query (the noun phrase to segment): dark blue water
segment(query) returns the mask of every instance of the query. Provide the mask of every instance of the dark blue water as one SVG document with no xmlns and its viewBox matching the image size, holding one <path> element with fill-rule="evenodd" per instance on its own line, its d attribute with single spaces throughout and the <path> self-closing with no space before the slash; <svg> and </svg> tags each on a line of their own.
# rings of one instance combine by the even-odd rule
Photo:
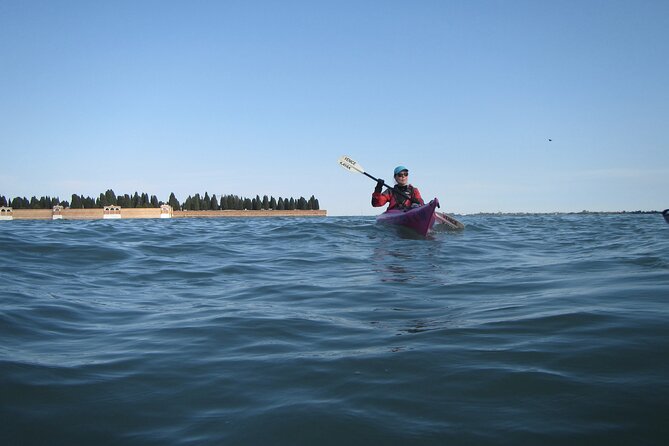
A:
<svg viewBox="0 0 669 446">
<path fill-rule="evenodd" d="M 621 444 L 666 445 L 669 437 L 669 228 L 660 215 L 578 215 L 569 216 L 464 216 L 465 231 L 439 233 L 426 240 L 409 239 L 374 224 L 374 218 L 121 220 L 117 221 L 13 221 L 0 224 L 0 442 L 4 445 L 268 445 Z"/>
</svg>

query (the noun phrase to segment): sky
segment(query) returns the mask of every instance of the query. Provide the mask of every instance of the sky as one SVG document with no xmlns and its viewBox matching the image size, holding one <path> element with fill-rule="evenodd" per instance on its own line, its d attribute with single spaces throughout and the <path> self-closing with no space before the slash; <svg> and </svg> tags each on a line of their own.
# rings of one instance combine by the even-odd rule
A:
<svg viewBox="0 0 669 446">
<path fill-rule="evenodd" d="M 0 0 L 0 196 L 56 196 L 68 201 L 73 193 L 95 197 L 110 188 L 117 194 L 144 192 L 166 202 L 171 191 L 182 201 L 195 194 L 317 198 L 329 215 L 373 215 L 382 211 L 369 203 L 375 183 L 365 176 L 343 170 L 336 161 L 344 154 L 357 161 L 367 172 L 392 184 L 392 170 L 399 164 L 409 167 L 409 179 L 427 200 L 438 196 L 443 211 L 461 214 L 484 212 L 550 212 L 662 210 L 669 207 L 669 3 L 665 0 L 528 0 L 366 0 L 68 1 Z"/>
</svg>

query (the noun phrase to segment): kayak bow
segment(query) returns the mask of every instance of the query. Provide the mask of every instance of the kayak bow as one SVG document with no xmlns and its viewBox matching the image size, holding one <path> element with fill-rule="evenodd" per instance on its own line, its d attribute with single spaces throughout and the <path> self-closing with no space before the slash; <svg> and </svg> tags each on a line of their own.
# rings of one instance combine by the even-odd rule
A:
<svg viewBox="0 0 669 446">
<path fill-rule="evenodd" d="M 435 223 L 436 218 L 435 211 L 439 204 L 439 200 L 435 198 L 427 204 L 422 206 L 413 208 L 406 210 L 401 210 L 391 209 L 377 216 L 377 224 L 384 224 L 393 225 L 410 229 L 422 236 L 426 236 Z"/>
</svg>

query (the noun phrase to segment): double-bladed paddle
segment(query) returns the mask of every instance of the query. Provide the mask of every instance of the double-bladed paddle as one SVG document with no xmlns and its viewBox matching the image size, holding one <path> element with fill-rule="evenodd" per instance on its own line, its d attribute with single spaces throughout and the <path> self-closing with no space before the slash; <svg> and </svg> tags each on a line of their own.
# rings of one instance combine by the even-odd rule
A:
<svg viewBox="0 0 669 446">
<path fill-rule="evenodd" d="M 373 180 L 377 182 L 380 180 L 365 171 L 363 167 L 350 157 L 346 156 L 339 157 L 339 164 L 348 171 L 355 172 L 363 174 Z M 416 199 L 411 197 L 399 189 L 395 186 L 389 186 L 384 180 L 383 185 L 391 189 L 396 193 L 415 203 L 419 203 Z"/>
</svg>

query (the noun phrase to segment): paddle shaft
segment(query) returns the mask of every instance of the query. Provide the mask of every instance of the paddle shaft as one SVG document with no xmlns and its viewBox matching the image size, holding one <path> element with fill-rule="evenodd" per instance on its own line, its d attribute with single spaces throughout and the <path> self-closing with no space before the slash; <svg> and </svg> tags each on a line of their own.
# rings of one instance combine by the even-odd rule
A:
<svg viewBox="0 0 669 446">
<path fill-rule="evenodd" d="M 390 186 L 384 181 L 383 180 L 383 185 L 388 188 L 393 190 L 394 192 L 407 199 L 414 203 L 420 203 L 416 199 L 406 194 L 402 191 L 398 190 L 396 186 Z M 377 182 L 379 181 L 378 179 L 371 175 L 366 172 L 362 172 L 363 174 Z"/>
</svg>

